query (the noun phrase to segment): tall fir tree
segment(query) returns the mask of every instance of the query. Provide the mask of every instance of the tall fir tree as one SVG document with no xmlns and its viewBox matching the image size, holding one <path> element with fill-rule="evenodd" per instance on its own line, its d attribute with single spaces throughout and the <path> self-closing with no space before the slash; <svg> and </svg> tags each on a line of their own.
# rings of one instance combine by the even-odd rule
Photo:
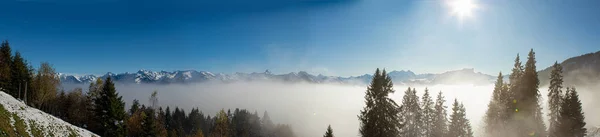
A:
<svg viewBox="0 0 600 137">
<path fill-rule="evenodd" d="M 447 136 L 450 137 L 473 137 L 473 133 L 470 124 L 469 120 L 466 117 L 466 109 L 465 109 L 463 104 L 462 103 L 458 104 L 460 103 L 455 99 L 452 110 L 453 110 L 452 115 L 451 113 L 450 120 L 449 131 Z"/>
<path fill-rule="evenodd" d="M 559 121 L 561 100 L 562 101 L 563 99 L 562 94 L 562 90 L 563 86 L 562 85 L 563 81 L 562 70 L 562 66 L 556 62 L 555 62 L 553 66 L 553 68 L 550 75 L 550 85 L 548 91 L 548 101 L 549 115 L 548 113 L 549 119 L 549 129 L 548 133 L 549 137 L 559 137 L 558 130 L 557 126 Z"/>
<path fill-rule="evenodd" d="M 0 88 L 1 88 L 8 91 L 4 91 L 6 92 L 10 92 L 7 90 L 12 90 L 9 88 L 12 88 L 11 77 L 12 56 L 12 52 L 10 47 L 8 41 L 2 41 L 2 43 L 0 45 Z"/>
<path fill-rule="evenodd" d="M 360 111 L 360 115 L 358 116 L 360 123 L 360 127 L 359 132 L 362 137 L 378 137 L 382 136 L 391 137 L 398 136 L 403 125 L 401 123 L 402 121 L 400 116 L 399 118 L 399 111 L 401 107 L 396 104 L 396 102 L 389 98 L 389 94 L 395 92 L 393 88 L 393 84 L 391 78 L 387 75 L 384 69 L 382 73 L 378 68 L 375 73 L 371 83 L 367 89 L 365 96 L 365 102 L 366 106 Z"/>
<path fill-rule="evenodd" d="M 543 121 L 542 114 L 541 110 L 542 108 L 539 101 L 541 96 L 538 89 L 539 87 L 539 81 L 535 64 L 536 62 L 535 57 L 535 53 L 532 48 L 529 52 L 523 75 L 520 81 L 520 90 L 516 92 L 515 97 L 515 105 L 517 110 L 515 114 L 515 120 L 517 129 L 516 132 L 520 136 L 546 136 L 546 128 Z"/>
<path fill-rule="evenodd" d="M 262 132 L 261 134 L 266 137 L 273 136 L 273 131 L 275 127 L 275 126 L 271 120 L 269 115 L 267 111 L 266 110 L 263 114 L 262 120 L 261 122 Z"/>
<path fill-rule="evenodd" d="M 440 91 L 437 96 L 435 105 L 435 109 L 434 113 L 435 115 L 433 123 L 433 137 L 445 137 L 448 131 L 448 121 L 446 108 L 448 107 L 445 104 L 444 106 L 445 101 L 444 97 L 441 91 Z"/>
<path fill-rule="evenodd" d="M 402 102 L 402 109 L 401 114 L 404 118 L 405 122 L 404 121 L 405 126 L 402 131 L 402 136 L 411 136 L 409 137 L 421 136 L 423 135 L 423 131 L 422 126 L 423 125 L 422 118 L 422 112 L 421 108 L 419 104 L 419 99 L 414 88 L 412 89 L 409 87 L 405 92 Z"/>
<path fill-rule="evenodd" d="M 429 91 L 426 87 L 425 92 L 422 97 L 422 101 L 421 103 L 422 109 L 421 107 L 422 113 L 422 120 L 423 137 L 433 137 L 434 135 L 435 126 L 433 125 L 435 124 L 434 121 L 436 116 L 435 112 L 434 103 L 429 93 Z"/>
<path fill-rule="evenodd" d="M 559 120 L 557 127 L 558 136 L 567 137 L 583 137 L 587 135 L 587 130 L 585 127 L 586 123 L 584 121 L 585 117 L 582 111 L 581 103 L 579 99 L 579 96 L 575 88 L 567 88 L 565 96 L 561 102 L 561 106 Z"/>
<path fill-rule="evenodd" d="M 324 135 L 322 136 L 325 137 L 334 137 L 332 127 L 331 129 L 331 125 L 329 125 Z"/>
<path fill-rule="evenodd" d="M 155 110 L 151 107 L 149 107 L 144 110 L 145 112 L 145 116 L 143 119 L 142 127 L 143 133 L 142 135 L 145 137 L 157 137 L 158 133 L 158 129 L 156 121 L 156 115 Z"/>
<path fill-rule="evenodd" d="M 11 95 L 17 98 L 22 99 L 24 95 L 24 92 L 25 86 L 29 86 L 27 84 L 31 83 L 32 75 L 31 76 L 32 73 L 28 64 L 25 59 L 21 56 L 20 52 L 16 51 L 14 56 L 12 60 L 11 70 L 12 74 L 11 73 L 12 85 L 12 90 Z"/>
<path fill-rule="evenodd" d="M 94 100 L 95 104 L 95 108 L 94 109 L 95 115 L 100 123 L 101 128 L 97 134 L 104 135 L 102 136 L 122 137 L 126 135 L 126 129 L 125 125 L 124 120 L 126 113 L 124 108 L 125 102 L 123 102 L 122 98 L 117 92 L 114 86 L 114 83 L 109 76 L 104 83 L 98 97 Z"/>
<path fill-rule="evenodd" d="M 505 107 L 508 107 L 505 112 L 506 114 L 506 118 L 501 120 L 506 121 L 507 125 L 506 127 L 511 128 L 507 130 L 515 130 L 514 126 L 511 125 L 515 124 L 514 121 L 514 116 L 518 111 L 518 109 L 516 105 L 517 101 L 516 94 L 520 92 L 521 90 L 521 86 L 520 82 L 522 78 L 524 72 L 522 64 L 520 60 L 520 56 L 518 53 L 514 61 L 514 65 L 511 73 L 509 76 L 509 81 L 510 83 L 508 92 L 503 100 L 505 100 Z"/>
<path fill-rule="evenodd" d="M 503 133 L 506 132 L 503 128 L 505 123 L 503 121 L 504 118 L 502 118 L 504 113 L 507 106 L 505 106 L 505 100 L 503 97 L 505 85 L 503 81 L 503 76 L 501 72 L 498 75 L 492 95 L 492 97 L 488 105 L 488 108 L 484 117 L 486 137 L 487 136 L 493 137 L 498 136 L 504 136 Z"/>
</svg>

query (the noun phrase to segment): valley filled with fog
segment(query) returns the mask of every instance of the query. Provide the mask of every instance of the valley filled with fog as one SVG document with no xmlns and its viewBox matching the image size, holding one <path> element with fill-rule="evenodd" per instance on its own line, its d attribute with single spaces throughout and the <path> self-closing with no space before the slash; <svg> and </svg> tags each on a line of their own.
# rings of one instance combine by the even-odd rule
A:
<svg viewBox="0 0 600 137">
<path fill-rule="evenodd" d="M 138 99 L 141 103 L 148 104 L 148 99 L 153 91 L 158 91 L 159 105 L 166 109 L 166 106 L 183 108 L 188 112 L 193 108 L 198 108 L 205 114 L 213 116 L 221 109 L 246 109 L 252 112 L 257 111 L 260 117 L 267 110 L 271 118 L 275 123 L 290 124 L 296 135 L 301 136 L 321 136 L 329 123 L 337 136 L 358 136 L 359 123 L 357 116 L 364 105 L 364 96 L 367 86 L 363 85 L 329 84 L 292 83 L 270 82 L 238 82 L 227 84 L 221 83 L 177 84 L 164 85 L 146 84 L 115 84 L 117 90 L 129 107 L 133 99 Z M 427 86 L 431 96 L 435 99 L 438 92 L 442 91 L 445 97 L 448 114 L 451 114 L 451 103 L 455 98 L 464 103 L 467 113 L 467 117 L 470 121 L 476 136 L 480 133 L 482 125 L 481 121 L 487 108 L 493 88 L 493 84 L 488 85 L 441 85 Z M 587 90 L 591 89 L 597 89 L 597 86 L 577 86 L 585 114 L 588 127 L 600 125 L 600 110 L 594 105 L 600 102 L 596 98 L 600 97 L 599 92 Z M 402 97 L 408 86 L 400 85 L 394 85 L 395 93 L 390 95 L 399 105 L 402 101 Z M 541 87 L 540 92 L 542 96 L 542 101 L 546 104 L 547 87 Z M 415 87 L 418 95 L 422 96 L 426 86 Z M 87 87 L 87 85 L 63 85 L 64 89 L 76 87 Z M 545 116 L 547 105 L 543 104 Z"/>
</svg>

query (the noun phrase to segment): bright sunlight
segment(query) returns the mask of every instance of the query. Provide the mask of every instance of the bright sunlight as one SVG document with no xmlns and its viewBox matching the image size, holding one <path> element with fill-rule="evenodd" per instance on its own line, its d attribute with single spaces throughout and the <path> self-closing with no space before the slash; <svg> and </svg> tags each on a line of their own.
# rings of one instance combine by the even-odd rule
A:
<svg viewBox="0 0 600 137">
<path fill-rule="evenodd" d="M 474 1 L 475 0 L 448 0 L 448 3 L 447 3 L 450 9 L 450 13 L 452 16 L 456 16 L 458 19 L 462 21 L 465 18 L 472 17 L 473 15 L 474 10 L 478 9 L 478 7 Z"/>
</svg>

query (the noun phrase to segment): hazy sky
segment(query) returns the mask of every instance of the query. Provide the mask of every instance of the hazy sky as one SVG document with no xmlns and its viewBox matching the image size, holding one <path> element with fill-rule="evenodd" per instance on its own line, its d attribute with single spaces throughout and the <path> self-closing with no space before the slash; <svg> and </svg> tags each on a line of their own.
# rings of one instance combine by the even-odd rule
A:
<svg viewBox="0 0 600 137">
<path fill-rule="evenodd" d="M 525 55 L 530 48 L 534 48 L 538 56 L 538 68 L 542 69 L 552 64 L 556 60 L 561 61 L 569 57 L 600 50 L 600 0 L 473 0 L 477 7 L 469 18 L 460 19 L 451 15 L 446 0 L 235 0 L 204 1 L 189 0 L 1 0 L 0 5 L 0 39 L 9 39 L 14 50 L 18 50 L 36 66 L 42 61 L 50 61 L 59 72 L 103 74 L 107 72 L 132 72 L 140 69 L 161 70 L 193 69 L 227 73 L 238 72 L 259 72 L 269 69 L 276 74 L 303 70 L 314 73 L 345 76 L 371 73 L 377 67 L 399 70 L 412 70 L 418 73 L 437 72 L 468 67 L 489 74 L 495 74 L 499 71 L 506 72 L 510 70 L 514 56 L 518 53 Z"/>
</svg>

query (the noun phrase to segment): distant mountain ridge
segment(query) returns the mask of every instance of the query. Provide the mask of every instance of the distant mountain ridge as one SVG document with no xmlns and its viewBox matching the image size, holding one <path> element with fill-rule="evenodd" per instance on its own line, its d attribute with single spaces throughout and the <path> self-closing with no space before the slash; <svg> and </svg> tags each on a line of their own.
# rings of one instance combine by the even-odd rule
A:
<svg viewBox="0 0 600 137">
<path fill-rule="evenodd" d="M 569 58 L 560 63 L 563 68 L 563 77 L 564 84 L 568 86 L 573 85 L 598 84 L 600 81 L 600 51 L 596 51 L 598 52 L 591 53 Z M 549 80 L 550 74 L 553 68 L 550 66 L 538 72 L 538 76 L 540 80 L 540 85 L 545 85 L 549 84 Z"/>
<path fill-rule="evenodd" d="M 104 79 L 111 76 L 116 83 L 129 84 L 189 84 L 207 82 L 221 82 L 228 83 L 246 81 L 274 81 L 292 83 L 304 82 L 307 83 L 328 83 L 367 85 L 372 78 L 372 74 L 366 74 L 358 76 L 344 77 L 334 76 L 314 75 L 304 71 L 287 73 L 288 74 L 273 74 L 269 71 L 258 73 L 235 73 L 231 74 L 213 73 L 205 71 L 187 70 L 181 70 L 168 72 L 166 71 L 152 71 L 143 69 L 133 73 L 121 73 L 117 74 L 109 72 L 103 75 L 77 75 L 59 74 L 60 79 L 63 84 L 87 84 L 99 78 Z M 471 68 L 455 70 L 437 74 L 428 73 L 424 74 L 417 74 L 409 70 L 391 71 L 388 74 L 396 84 L 409 85 L 424 85 L 447 84 L 488 84 L 492 83 L 496 80 L 496 76 L 480 73 Z M 563 67 L 563 73 L 565 85 L 592 84 L 600 82 L 600 51 L 596 52 L 570 58 L 560 63 Z M 552 67 L 551 66 L 537 72 L 539 77 L 541 86 L 547 85 Z M 508 81 L 508 74 L 505 74 L 505 80 Z"/>
<path fill-rule="evenodd" d="M 261 73 L 237 73 L 229 74 L 217 73 L 217 74 L 205 71 L 187 70 L 169 71 L 152 71 L 143 69 L 133 73 L 128 72 L 116 74 L 110 72 L 100 76 L 92 75 L 84 75 L 78 76 L 59 73 L 60 80 L 64 84 L 87 84 L 94 81 L 99 78 L 104 79 L 110 76 L 116 83 L 129 84 L 186 84 L 208 82 L 220 82 L 227 83 L 247 81 L 270 81 L 292 83 L 324 83 L 353 84 L 364 85 L 369 83 L 373 76 L 370 74 L 366 74 L 359 76 L 346 77 L 317 75 L 310 74 L 305 71 L 293 72 L 285 74 L 273 74 L 268 70 Z M 472 69 L 465 69 L 450 71 L 438 74 L 416 74 L 410 70 L 394 71 L 390 71 L 388 74 L 393 80 L 395 84 L 414 85 L 445 84 L 487 84 L 491 83 L 495 80 L 494 76 L 476 72 Z"/>
</svg>

